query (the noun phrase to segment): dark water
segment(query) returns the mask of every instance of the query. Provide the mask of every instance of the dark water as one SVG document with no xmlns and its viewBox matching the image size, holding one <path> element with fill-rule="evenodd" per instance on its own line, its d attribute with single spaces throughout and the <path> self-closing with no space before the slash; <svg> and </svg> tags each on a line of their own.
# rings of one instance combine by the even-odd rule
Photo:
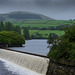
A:
<svg viewBox="0 0 75 75">
<path fill-rule="evenodd" d="M 12 49 L 22 51 L 33 53 L 37 54 L 46 55 L 47 55 L 48 51 L 49 53 L 49 48 L 46 47 L 48 47 L 47 40 L 26 40 L 26 45 L 25 43 L 24 47 L 10 47 L 10 49 Z"/>
</svg>

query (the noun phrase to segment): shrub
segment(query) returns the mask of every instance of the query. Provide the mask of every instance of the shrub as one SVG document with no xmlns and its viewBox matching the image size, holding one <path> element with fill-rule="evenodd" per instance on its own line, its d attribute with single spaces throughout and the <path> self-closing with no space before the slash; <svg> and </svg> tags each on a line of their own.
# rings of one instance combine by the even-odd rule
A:
<svg viewBox="0 0 75 75">
<path fill-rule="evenodd" d="M 62 58 L 67 60 L 74 61 L 75 61 L 75 26 L 72 26 L 72 27 L 66 30 L 64 35 L 61 37 L 59 38 L 61 39 L 58 39 L 57 43 L 54 45 L 53 46 L 48 54 L 48 56 L 53 58 L 57 60 Z"/>
<path fill-rule="evenodd" d="M 19 35 L 17 32 L 13 31 L 4 31 L 0 32 L 0 44 L 15 45 L 25 44 L 25 40 L 23 36 Z"/>
</svg>

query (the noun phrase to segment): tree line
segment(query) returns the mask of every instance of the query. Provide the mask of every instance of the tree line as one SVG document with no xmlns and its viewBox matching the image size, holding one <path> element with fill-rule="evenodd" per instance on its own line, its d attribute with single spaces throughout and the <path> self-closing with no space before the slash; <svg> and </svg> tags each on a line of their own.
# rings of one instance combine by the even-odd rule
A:
<svg viewBox="0 0 75 75">
<path fill-rule="evenodd" d="M 20 26 L 16 25 L 17 26 L 14 25 L 10 22 L 5 22 L 5 23 L 2 21 L 0 21 L 0 31 L 15 31 L 19 33 L 21 35 L 22 35 L 21 31 L 23 28 L 23 35 L 25 38 L 26 39 L 30 39 L 29 31 L 27 27 L 25 27 L 21 28 Z"/>
</svg>

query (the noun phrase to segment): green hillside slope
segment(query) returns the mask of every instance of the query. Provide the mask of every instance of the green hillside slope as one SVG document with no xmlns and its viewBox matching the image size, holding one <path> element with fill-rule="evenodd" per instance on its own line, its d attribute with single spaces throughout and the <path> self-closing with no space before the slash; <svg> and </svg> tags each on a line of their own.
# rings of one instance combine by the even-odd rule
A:
<svg viewBox="0 0 75 75">
<path fill-rule="evenodd" d="M 15 11 L 17 12 L 13 12 L 5 14 L 0 14 L 0 20 L 7 21 L 13 21 L 11 22 L 16 21 L 27 21 L 32 20 L 30 21 L 34 20 L 32 21 L 37 20 L 55 20 L 53 19 L 48 17 L 40 14 L 37 14 L 29 12 Z"/>
</svg>

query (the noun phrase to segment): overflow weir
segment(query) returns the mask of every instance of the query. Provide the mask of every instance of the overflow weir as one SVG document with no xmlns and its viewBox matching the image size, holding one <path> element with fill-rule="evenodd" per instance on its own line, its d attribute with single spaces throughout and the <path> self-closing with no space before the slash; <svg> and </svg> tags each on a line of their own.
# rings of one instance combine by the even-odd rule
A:
<svg viewBox="0 0 75 75">
<path fill-rule="evenodd" d="M 49 61 L 49 58 L 47 56 L 35 54 L 26 52 L 18 51 L 5 48 L 0 48 L 0 58 L 1 58 L 8 61 L 16 64 L 29 69 L 38 73 L 42 75 L 47 75 L 47 73 L 50 59 Z"/>
</svg>

